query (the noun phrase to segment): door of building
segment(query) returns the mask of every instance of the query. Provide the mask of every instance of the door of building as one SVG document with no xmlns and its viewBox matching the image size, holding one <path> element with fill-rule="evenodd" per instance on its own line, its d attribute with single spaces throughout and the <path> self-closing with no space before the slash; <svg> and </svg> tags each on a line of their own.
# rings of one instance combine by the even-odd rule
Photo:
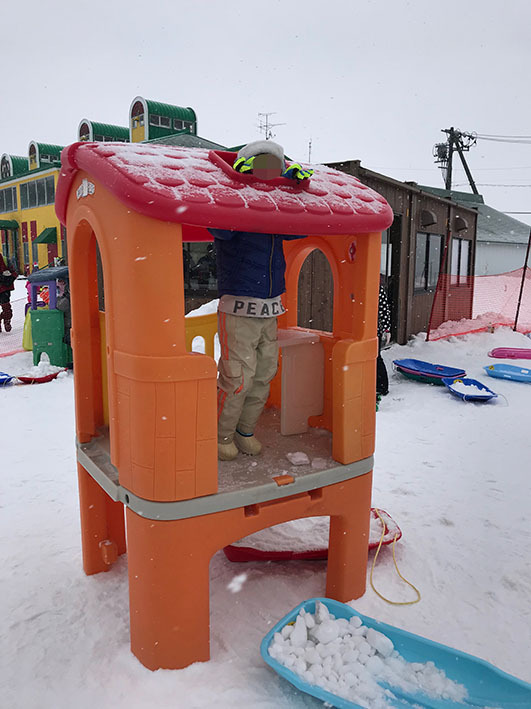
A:
<svg viewBox="0 0 531 709">
<path fill-rule="evenodd" d="M 399 286 L 400 280 L 402 219 L 402 215 L 395 215 L 393 222 L 389 228 L 382 233 L 381 260 L 381 265 L 380 269 L 381 277 L 381 282 L 384 286 L 387 293 L 391 317 L 391 338 L 393 342 L 397 342 L 399 323 L 399 315 L 400 311 L 399 302 Z"/>
</svg>

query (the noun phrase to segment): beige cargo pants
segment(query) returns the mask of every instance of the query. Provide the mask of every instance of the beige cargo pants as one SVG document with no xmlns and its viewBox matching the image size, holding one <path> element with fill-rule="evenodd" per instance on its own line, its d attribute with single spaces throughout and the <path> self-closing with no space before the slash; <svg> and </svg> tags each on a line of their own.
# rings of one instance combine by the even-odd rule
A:
<svg viewBox="0 0 531 709">
<path fill-rule="evenodd" d="M 218 364 L 218 439 L 232 439 L 236 428 L 243 433 L 252 433 L 263 410 L 269 394 L 269 384 L 277 372 L 278 362 L 277 317 L 265 318 L 237 316 L 218 311 L 218 332 L 221 354 Z"/>
</svg>

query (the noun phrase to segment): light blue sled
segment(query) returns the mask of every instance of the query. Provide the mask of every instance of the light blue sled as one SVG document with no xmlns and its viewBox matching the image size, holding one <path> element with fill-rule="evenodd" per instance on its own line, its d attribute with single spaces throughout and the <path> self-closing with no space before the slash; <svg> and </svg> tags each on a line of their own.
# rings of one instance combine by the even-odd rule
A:
<svg viewBox="0 0 531 709">
<path fill-rule="evenodd" d="M 451 679 L 465 686 L 469 697 L 463 702 L 441 699 L 433 699 L 422 693 L 407 692 L 381 683 L 382 687 L 391 691 L 398 698 L 391 705 L 397 709 L 427 708 L 432 709 L 449 709 L 453 707 L 479 707 L 491 709 L 531 709 L 531 685 L 498 669 L 493 665 L 476 657 L 357 613 L 348 605 L 327 598 L 314 598 L 301 603 L 274 626 L 263 639 L 261 645 L 261 654 L 265 662 L 280 675 L 300 690 L 340 709 L 362 709 L 360 705 L 339 697 L 319 687 L 308 683 L 269 655 L 268 649 L 276 632 L 280 632 L 285 625 L 295 620 L 301 608 L 314 614 L 316 602 L 323 602 L 336 618 L 348 618 L 357 615 L 365 626 L 376 629 L 390 638 L 395 648 L 406 661 L 424 663 L 430 660 Z"/>
<path fill-rule="evenodd" d="M 494 364 L 492 365 L 484 366 L 484 369 L 487 374 L 492 377 L 505 379 L 527 383 L 531 383 L 531 369 L 513 365 L 505 364 Z"/>
</svg>

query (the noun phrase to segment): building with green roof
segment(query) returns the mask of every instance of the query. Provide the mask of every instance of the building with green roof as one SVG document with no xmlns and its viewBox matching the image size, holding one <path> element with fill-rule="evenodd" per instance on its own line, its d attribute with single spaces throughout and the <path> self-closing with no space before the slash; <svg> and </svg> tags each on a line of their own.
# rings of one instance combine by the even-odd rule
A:
<svg viewBox="0 0 531 709">
<path fill-rule="evenodd" d="M 130 108 L 130 142 L 142 142 L 174 134 L 184 130 L 194 135 L 197 135 L 197 117 L 193 108 L 176 106 L 146 99 L 140 96 L 133 98 Z"/>
<path fill-rule="evenodd" d="M 31 170 L 49 165 L 60 164 L 61 159 L 60 155 L 64 146 L 41 143 L 32 140 L 29 145 L 29 169 Z"/>
<path fill-rule="evenodd" d="M 118 142 L 129 142 L 129 128 L 122 126 L 97 122 L 85 118 L 80 121 L 78 128 L 78 141 L 95 141 Z"/>
<path fill-rule="evenodd" d="M 24 173 L 28 170 L 28 157 L 17 156 L 4 153 L 0 159 L 0 179 L 4 179 Z"/>
</svg>

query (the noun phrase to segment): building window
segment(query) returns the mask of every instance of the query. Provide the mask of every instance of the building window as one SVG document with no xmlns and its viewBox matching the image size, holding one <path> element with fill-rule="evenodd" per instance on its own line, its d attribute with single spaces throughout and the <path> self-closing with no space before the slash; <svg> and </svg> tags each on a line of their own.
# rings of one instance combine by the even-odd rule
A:
<svg viewBox="0 0 531 709">
<path fill-rule="evenodd" d="M 184 121 L 183 123 L 183 127 L 187 129 L 191 132 L 193 131 L 194 123 L 192 122 Z"/>
<path fill-rule="evenodd" d="M 25 209 L 28 208 L 28 184 L 26 183 L 22 183 L 24 184 L 20 184 L 20 195 L 21 209 Z"/>
<path fill-rule="evenodd" d="M 17 204 L 17 198 L 16 187 L 14 186 L 0 190 L 0 212 L 5 212 L 16 211 L 18 207 Z"/>
<path fill-rule="evenodd" d="M 179 119 L 173 119 L 173 128 L 177 130 L 182 130 L 183 128 L 183 121 Z"/>
<path fill-rule="evenodd" d="M 160 125 L 163 127 L 171 128 L 171 119 L 168 117 L 164 116 L 160 116 Z"/>
<path fill-rule="evenodd" d="M 44 180 L 36 180 L 37 200 L 37 206 L 42 206 L 46 204 L 46 193 Z"/>
<path fill-rule="evenodd" d="M 53 204 L 55 200 L 55 192 L 54 179 L 53 174 L 45 178 L 46 196 L 46 204 Z"/>
<path fill-rule="evenodd" d="M 387 279 L 392 275 L 392 247 L 389 236 L 389 229 L 382 232 L 381 249 L 380 269 L 380 273 Z"/>
<path fill-rule="evenodd" d="M 149 124 L 153 126 L 159 126 L 160 124 L 160 116 L 156 114 L 150 114 L 149 117 Z"/>
<path fill-rule="evenodd" d="M 21 209 L 34 208 L 32 207 L 54 204 L 55 198 L 55 188 L 53 174 L 46 177 L 26 183 L 20 184 L 20 191 Z"/>
<path fill-rule="evenodd" d="M 1 162 L 0 171 L 0 177 L 3 179 L 10 177 L 11 177 L 11 168 L 9 163 L 7 159 L 3 158 Z"/>
<path fill-rule="evenodd" d="M 441 266 L 442 256 L 442 235 L 422 233 L 420 231 L 416 236 L 415 268 L 414 287 L 415 291 L 420 292 L 432 291 L 436 288 Z"/>
<path fill-rule="evenodd" d="M 451 285 L 467 285 L 470 274 L 470 257 L 471 245 L 470 240 L 453 237 L 452 242 L 451 267 Z"/>
<path fill-rule="evenodd" d="M 37 206 L 37 198 L 36 187 L 35 182 L 28 182 L 28 207 L 31 208 Z"/>
</svg>

